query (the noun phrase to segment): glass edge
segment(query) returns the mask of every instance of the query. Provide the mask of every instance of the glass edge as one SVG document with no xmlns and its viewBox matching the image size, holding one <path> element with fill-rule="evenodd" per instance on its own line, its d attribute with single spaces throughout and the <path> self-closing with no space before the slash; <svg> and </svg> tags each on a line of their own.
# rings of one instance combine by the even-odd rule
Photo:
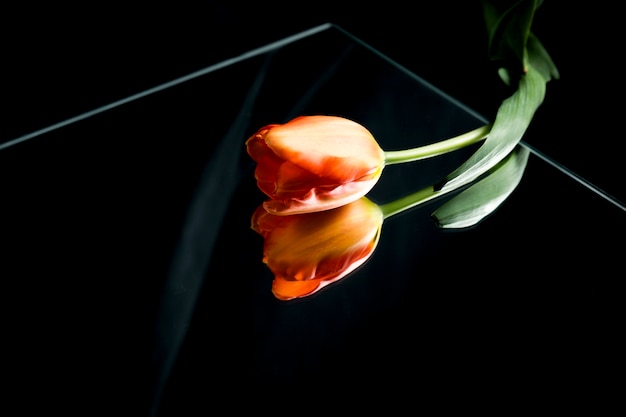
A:
<svg viewBox="0 0 626 417">
<path fill-rule="evenodd" d="M 458 100 L 443 91 L 346 30 L 335 24 L 327 22 L 248 51 L 234 57 L 219 62 L 137 93 L 43 128 L 7 141 L 0 144 L 0 151 L 49 132 L 88 118 L 136 100 L 164 90 L 254 57 L 285 46 L 303 39 L 331 29 L 335 29 L 351 40 L 389 63 L 409 77 L 415 80 L 469 114 L 484 123 L 488 123 L 488 119 Z M 585 179 L 560 163 L 521 140 L 520 145 L 526 148 L 534 155 L 618 208 L 626 212 L 626 205 L 599 187 Z"/>
</svg>

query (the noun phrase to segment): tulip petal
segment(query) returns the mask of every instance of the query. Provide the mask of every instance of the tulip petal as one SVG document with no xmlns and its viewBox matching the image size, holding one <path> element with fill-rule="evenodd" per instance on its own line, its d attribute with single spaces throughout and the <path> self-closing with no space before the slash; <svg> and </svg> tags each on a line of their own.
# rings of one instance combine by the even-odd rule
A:
<svg viewBox="0 0 626 417">
<path fill-rule="evenodd" d="M 361 125 L 348 119 L 332 116 L 300 116 L 282 125 L 276 124 L 268 125 L 258 131 L 246 141 L 247 152 L 257 163 L 255 175 L 259 189 L 272 199 L 266 203 L 266 209 L 276 215 L 286 215 L 306 213 L 332 209 L 349 203 L 358 199 L 371 190 L 381 176 L 385 161 L 385 155 L 369 131 Z"/>
<path fill-rule="evenodd" d="M 273 198 L 286 200 L 292 198 L 297 198 L 307 194 L 312 189 L 320 187 L 329 186 L 327 179 L 318 176 L 290 162 L 283 162 L 277 171 L 275 179 L 275 186 Z M 331 187 L 336 184 L 332 184 Z"/>
<path fill-rule="evenodd" d="M 266 135 L 266 143 L 279 157 L 288 160 L 310 172 L 333 180 L 339 183 L 356 180 L 376 174 L 384 160 L 384 153 L 370 132 L 362 125 L 345 118 L 329 116 L 301 116 L 283 125 L 274 126 Z"/>
<path fill-rule="evenodd" d="M 358 182 L 351 182 L 333 187 L 321 186 L 312 189 L 305 195 L 301 198 L 282 199 L 274 199 L 266 201 L 264 204 L 266 210 L 273 214 L 281 216 L 308 213 L 314 211 L 323 211 L 336 208 L 347 204 L 366 195 L 376 183 L 379 178 L 375 178 L 366 181 Z"/>
</svg>

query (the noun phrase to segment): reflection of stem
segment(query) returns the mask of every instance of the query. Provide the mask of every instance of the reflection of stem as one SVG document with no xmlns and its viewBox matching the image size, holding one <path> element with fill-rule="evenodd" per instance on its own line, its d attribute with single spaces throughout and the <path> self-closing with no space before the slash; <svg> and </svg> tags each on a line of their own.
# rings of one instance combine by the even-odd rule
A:
<svg viewBox="0 0 626 417">
<path fill-rule="evenodd" d="M 396 151 L 385 151 L 385 164 L 388 165 L 414 161 L 439 155 L 465 147 L 484 139 L 489 133 L 491 129 L 491 123 L 481 127 L 452 138 L 435 143 L 411 149 Z"/>
<path fill-rule="evenodd" d="M 383 204 L 378 204 L 383 214 L 383 218 L 386 219 L 394 215 L 409 209 L 438 197 L 440 197 L 453 191 L 463 186 L 465 184 L 459 184 L 459 185 L 448 190 L 440 191 L 441 190 L 435 191 L 433 184 L 422 189 L 393 201 Z"/>
<path fill-rule="evenodd" d="M 383 218 L 385 219 L 420 204 L 430 200 L 443 193 L 439 191 L 435 191 L 432 185 L 425 188 L 401 198 L 384 204 L 378 205 L 383 214 Z"/>
</svg>

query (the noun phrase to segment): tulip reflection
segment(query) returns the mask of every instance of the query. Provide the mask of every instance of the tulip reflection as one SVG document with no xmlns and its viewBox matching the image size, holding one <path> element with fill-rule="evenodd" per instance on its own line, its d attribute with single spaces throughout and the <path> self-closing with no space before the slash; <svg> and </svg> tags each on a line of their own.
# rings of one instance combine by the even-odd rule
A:
<svg viewBox="0 0 626 417">
<path fill-rule="evenodd" d="M 311 295 L 327 285 L 340 280 L 369 259 L 378 243 L 383 223 L 387 218 L 449 193 L 451 190 L 437 190 L 431 185 L 403 197 L 384 204 L 377 205 L 365 197 L 343 206 L 331 210 L 287 216 L 270 214 L 261 204 L 252 215 L 251 228 L 264 237 L 263 260 L 274 274 L 272 290 L 277 299 L 288 300 Z M 529 151 L 518 146 L 510 155 L 489 171 L 488 175 L 451 199 L 432 214 L 437 226 L 448 228 L 465 228 L 479 223 L 492 213 L 508 198 L 518 185 L 526 167 Z"/>
<path fill-rule="evenodd" d="M 353 202 L 331 210 L 288 216 L 271 215 L 262 205 L 252 215 L 251 228 L 264 237 L 263 260 L 274 274 L 272 291 L 277 299 L 286 300 L 307 296 L 344 277 L 361 265 L 371 256 L 379 240 L 383 221 L 383 213 L 378 205 L 363 197 Z"/>
</svg>

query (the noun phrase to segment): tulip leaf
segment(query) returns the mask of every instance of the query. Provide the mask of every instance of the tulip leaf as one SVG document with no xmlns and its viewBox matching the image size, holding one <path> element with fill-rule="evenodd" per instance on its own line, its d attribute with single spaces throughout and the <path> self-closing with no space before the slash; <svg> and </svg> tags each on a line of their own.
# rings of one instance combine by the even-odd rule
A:
<svg viewBox="0 0 626 417">
<path fill-rule="evenodd" d="M 528 57 L 529 62 L 536 70 L 540 72 L 547 82 L 553 79 L 559 79 L 560 75 L 558 70 L 547 51 L 536 36 L 531 32 L 527 42 Z"/>
<path fill-rule="evenodd" d="M 503 13 L 499 13 L 492 3 L 484 1 L 485 19 L 490 35 L 490 56 L 503 64 L 521 60 L 521 68 L 516 64 L 512 67 L 503 67 L 499 69 L 499 74 L 506 84 L 516 79 L 516 88 L 512 95 L 503 101 L 497 111 L 491 132 L 478 150 L 460 166 L 435 185 L 435 191 L 450 191 L 468 184 L 482 176 L 510 153 L 517 146 L 531 122 L 537 109 L 544 100 L 547 82 L 551 79 L 559 77 L 559 73 L 547 52 L 536 37 L 529 31 L 535 8 L 539 2 L 530 0 L 521 0 Z"/>
<path fill-rule="evenodd" d="M 537 109 L 544 99 L 546 87 L 546 80 L 540 72 L 529 66 L 527 72 L 521 79 L 517 90 L 508 98 L 503 101 L 498 110 L 491 132 L 480 148 L 459 167 L 446 177 L 444 185 L 436 187 L 442 191 L 458 188 L 473 181 L 488 171 L 513 150 L 518 144 L 530 123 Z"/>
<path fill-rule="evenodd" d="M 488 175 L 463 191 L 448 201 L 432 213 L 432 217 L 438 226 L 444 228 L 461 228 L 473 226 L 497 209 L 510 195 L 520 182 L 526 167 L 529 154 L 528 148 L 518 146 L 505 158 L 489 171 Z"/>
<path fill-rule="evenodd" d="M 483 15 L 489 37 L 488 42 L 489 47 L 488 51 L 491 60 L 499 62 L 501 66 L 507 67 L 515 73 L 522 73 L 524 66 L 524 58 L 527 41 L 535 11 L 541 2 L 536 0 L 482 0 Z"/>
</svg>

